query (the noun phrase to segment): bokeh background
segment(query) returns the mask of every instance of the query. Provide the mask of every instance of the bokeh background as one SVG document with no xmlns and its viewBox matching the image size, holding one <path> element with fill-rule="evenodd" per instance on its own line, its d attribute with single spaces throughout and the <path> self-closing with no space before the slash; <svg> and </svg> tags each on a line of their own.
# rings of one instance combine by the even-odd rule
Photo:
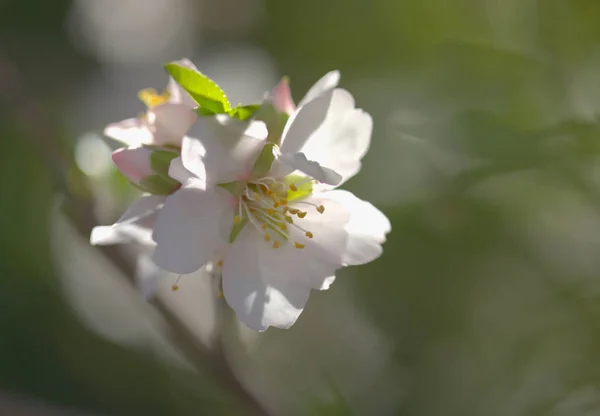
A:
<svg viewBox="0 0 600 416">
<path fill-rule="evenodd" d="M 425 416 L 600 415 L 600 124 L 600 2 L 593 0 L 1 0 L 0 13 L 0 415 L 384 415 Z M 296 101 L 327 70 L 341 69 L 342 84 L 374 118 L 373 141 L 362 171 L 346 187 L 381 208 L 394 225 L 382 258 L 368 265 L 342 271 L 330 291 L 314 293 L 295 327 L 258 334 L 241 327 L 213 290 L 210 276 L 199 274 L 182 279 L 176 292 L 170 290 L 175 276 L 160 275 L 158 298 L 148 303 L 136 287 L 155 273 L 135 247 L 90 247 L 88 237 L 92 226 L 112 223 L 138 194 L 112 167 L 109 153 L 118 145 L 100 134 L 107 123 L 131 117 L 144 109 L 135 94 L 144 87 L 163 88 L 167 80 L 161 64 L 185 56 L 218 82 L 236 104 L 255 102 L 283 76 L 288 74 Z"/>
</svg>

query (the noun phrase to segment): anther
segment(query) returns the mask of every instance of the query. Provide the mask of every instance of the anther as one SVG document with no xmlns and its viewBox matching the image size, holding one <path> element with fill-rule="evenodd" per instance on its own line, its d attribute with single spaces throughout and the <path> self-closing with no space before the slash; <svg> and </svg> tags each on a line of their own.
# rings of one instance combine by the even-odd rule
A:
<svg viewBox="0 0 600 416">
<path fill-rule="evenodd" d="M 278 240 L 275 240 L 273 243 L 273 248 L 275 248 L 275 249 L 280 247 L 280 244 Z"/>
<path fill-rule="evenodd" d="M 273 205 L 275 207 L 273 208 L 278 208 L 280 205 L 281 204 L 277 201 L 275 201 Z"/>
<path fill-rule="evenodd" d="M 311 239 L 313 238 L 313 236 L 312 232 L 308 231 L 305 233 L 306 237 L 307 237 Z"/>
<path fill-rule="evenodd" d="M 297 214 L 300 211 L 297 209 L 291 208 L 287 210 L 289 211 L 288 212 L 293 215 Z"/>
<path fill-rule="evenodd" d="M 223 261 L 219 260 L 217 263 L 218 268 L 219 267 L 222 267 L 223 265 Z"/>
<path fill-rule="evenodd" d="M 287 222 L 291 224 L 293 223 L 293 218 L 291 216 L 287 215 L 284 216 L 284 217 Z"/>
<path fill-rule="evenodd" d="M 179 287 L 177 284 L 173 284 L 172 287 L 172 291 L 176 291 L 180 288 Z"/>
<path fill-rule="evenodd" d="M 326 208 L 322 205 L 321 205 L 317 207 L 317 211 L 322 214 L 324 213 L 325 209 Z"/>
<path fill-rule="evenodd" d="M 269 241 L 271 240 L 271 236 L 268 234 L 264 234 L 264 237 L 263 235 L 264 240 L 268 242 Z"/>
<path fill-rule="evenodd" d="M 262 223 L 261 226 L 262 229 L 265 230 L 267 229 L 267 225 L 266 223 Z"/>
<path fill-rule="evenodd" d="M 267 214 L 272 215 L 270 216 L 275 215 L 276 211 L 276 210 L 270 208 L 266 210 Z"/>
<path fill-rule="evenodd" d="M 298 190 L 299 189 L 295 186 L 297 185 L 291 184 L 290 183 L 289 187 L 292 191 L 297 192 Z"/>
<path fill-rule="evenodd" d="M 233 221 L 235 225 L 240 225 L 242 221 L 242 217 L 238 215 L 235 215 Z"/>
<path fill-rule="evenodd" d="M 295 248 L 300 249 L 302 249 L 306 246 L 297 242 L 295 242 Z"/>
<path fill-rule="evenodd" d="M 304 218 L 307 214 L 307 212 L 305 211 L 299 211 L 297 214 L 298 217 L 300 218 Z"/>
</svg>

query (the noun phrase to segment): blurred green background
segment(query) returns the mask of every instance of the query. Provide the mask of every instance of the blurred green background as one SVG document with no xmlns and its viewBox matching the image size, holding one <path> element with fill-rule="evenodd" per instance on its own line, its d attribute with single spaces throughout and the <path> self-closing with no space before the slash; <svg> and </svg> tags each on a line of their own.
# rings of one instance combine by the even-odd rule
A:
<svg viewBox="0 0 600 416">
<path fill-rule="evenodd" d="M 0 2 L 0 227 L 0 414 L 221 415 L 392 415 L 413 416 L 600 415 L 600 124 L 600 3 L 596 0 L 242 0 L 4 0 Z M 381 258 L 369 265 L 342 271 L 330 291 L 314 293 L 298 323 L 288 331 L 272 329 L 258 336 L 240 327 L 205 282 L 183 281 L 178 292 L 168 291 L 174 277 L 166 275 L 159 303 L 147 304 L 132 284 L 136 252 L 127 247 L 93 248 L 86 242 L 92 225 L 112 223 L 137 193 L 111 166 L 110 151 L 117 146 L 99 134 L 107 123 L 134 116 L 143 109 L 135 93 L 145 87 L 162 88 L 167 79 L 160 64 L 186 55 L 224 88 L 234 102 L 255 102 L 283 76 L 288 74 L 296 101 L 324 72 L 341 69 L 342 84 L 375 119 L 372 145 L 360 175 L 346 187 L 384 210 L 394 225 Z"/>
</svg>

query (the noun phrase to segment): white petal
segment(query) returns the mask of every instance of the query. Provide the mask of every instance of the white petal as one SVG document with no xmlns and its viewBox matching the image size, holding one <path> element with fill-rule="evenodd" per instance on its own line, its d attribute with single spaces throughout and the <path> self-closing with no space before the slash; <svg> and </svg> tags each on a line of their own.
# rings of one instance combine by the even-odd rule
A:
<svg viewBox="0 0 600 416">
<path fill-rule="evenodd" d="M 145 245 L 149 245 L 153 244 L 151 236 L 153 230 L 133 224 L 116 224 L 111 226 L 97 226 L 93 228 L 90 237 L 90 244 L 95 245 L 107 245 L 131 243 L 139 243 Z"/>
<path fill-rule="evenodd" d="M 161 196 L 143 196 L 134 203 L 130 207 L 116 223 L 111 226 L 99 226 L 93 228 L 90 238 L 91 245 L 106 245 L 135 242 L 148 246 L 154 246 L 154 242 L 151 238 L 152 229 L 157 213 L 162 207 L 165 197 Z"/>
<path fill-rule="evenodd" d="M 343 177 L 342 183 L 357 173 L 361 166 L 360 161 L 365 154 L 369 147 L 372 129 L 372 119 L 370 115 L 360 109 L 354 108 L 354 100 L 351 94 L 342 89 L 337 89 L 323 95 L 302 107 L 291 117 L 286 126 L 281 153 L 304 153 L 308 160 L 316 161 L 322 166 L 332 169 Z"/>
<path fill-rule="evenodd" d="M 169 102 L 178 103 L 182 103 L 191 108 L 196 108 L 198 105 L 182 87 L 170 76 L 168 84 L 166 88 L 170 95 Z M 171 62 L 181 66 L 198 71 L 198 69 L 188 58 L 184 58 L 177 61 Z"/>
<path fill-rule="evenodd" d="M 107 125 L 104 131 L 104 135 L 121 142 L 131 147 L 138 147 L 144 144 L 151 144 L 153 141 L 153 134 L 148 128 L 144 120 L 137 118 L 131 118 Z"/>
<path fill-rule="evenodd" d="M 246 179 L 250 176 L 254 164 L 265 142 L 263 138 L 258 138 L 246 135 L 245 132 L 252 124 L 240 121 L 223 124 L 215 117 L 201 117 L 192 128 L 190 135 L 196 138 L 197 143 L 184 143 L 188 148 L 182 150 L 182 158 L 184 166 L 189 170 L 201 177 L 201 174 L 205 175 L 206 182 L 214 184 Z M 198 167 L 201 160 L 203 167 Z"/>
<path fill-rule="evenodd" d="M 182 162 L 182 157 L 177 157 L 170 162 L 168 174 L 170 177 L 178 181 L 183 184 L 187 183 L 187 181 L 193 177 L 192 173 L 187 170 L 184 166 Z"/>
<path fill-rule="evenodd" d="M 297 268 L 289 264 L 285 265 L 285 259 L 289 260 L 293 257 L 295 249 L 290 245 L 276 250 L 262 240 L 259 233 L 255 229 L 245 228 L 232 246 L 223 264 L 223 289 L 225 298 L 228 303 L 236 312 L 239 319 L 250 328 L 259 331 L 264 331 L 270 326 L 281 328 L 288 328 L 293 325 L 302 311 L 309 297 L 311 289 L 306 283 L 306 277 L 307 268 Z M 328 270 L 320 270 L 321 274 L 326 274 Z M 276 262 L 270 261 L 277 258 Z"/>
<path fill-rule="evenodd" d="M 234 205 L 230 200 L 230 196 L 224 190 L 216 189 L 203 190 L 204 184 L 197 180 L 189 180 L 183 187 L 168 197 L 163 208 L 157 217 L 154 229 L 153 238 L 157 245 L 153 259 L 159 267 L 172 272 L 182 274 L 188 274 L 197 270 L 214 257 L 226 244 L 233 217 Z M 225 228 L 229 224 L 229 231 Z"/>
<path fill-rule="evenodd" d="M 153 144 L 160 145 L 168 145 L 181 146 L 182 139 L 197 119 L 195 112 L 187 106 L 183 104 L 171 103 L 167 103 L 157 106 L 148 112 L 148 120 L 153 125 L 154 131 Z"/>
<path fill-rule="evenodd" d="M 338 86 L 340 78 L 340 72 L 337 70 L 335 70 L 330 72 L 325 75 L 313 85 L 299 103 L 298 106 L 299 107 L 306 104 L 311 101 Z"/>
<path fill-rule="evenodd" d="M 321 260 L 334 265 L 336 269 L 341 267 L 348 240 L 346 226 L 350 220 L 351 215 L 348 207 L 341 203 L 327 197 L 327 193 L 319 193 L 302 200 L 289 203 L 291 208 L 299 209 L 306 212 L 305 218 L 293 217 L 293 225 L 289 227 L 291 239 L 305 245 L 304 249 L 297 250 L 297 256 L 306 256 L 307 261 Z M 316 208 L 322 205 L 324 209 L 323 213 L 319 213 Z M 305 231 L 312 233 L 312 239 L 305 235 Z M 323 277 L 333 275 L 331 273 Z"/>
<path fill-rule="evenodd" d="M 294 154 L 284 154 L 278 159 L 293 168 L 293 170 L 297 170 L 304 173 L 310 177 L 315 179 L 323 183 L 334 186 L 338 185 L 342 180 L 342 176 L 336 172 L 329 168 L 321 166 L 318 162 L 307 160 L 306 156 L 302 153 L 298 153 Z M 276 165 L 278 171 L 280 171 L 280 166 Z"/>
<path fill-rule="evenodd" d="M 385 242 L 387 233 L 391 232 L 391 225 L 387 217 L 379 210 L 368 202 L 360 199 L 350 192 L 342 190 L 327 191 L 323 195 L 332 200 L 344 205 L 350 212 L 351 216 L 349 221 L 345 226 L 348 236 L 346 251 L 343 257 L 343 261 L 344 265 L 355 265 L 364 264 L 372 261 L 380 256 L 382 252 L 381 244 Z"/>
</svg>

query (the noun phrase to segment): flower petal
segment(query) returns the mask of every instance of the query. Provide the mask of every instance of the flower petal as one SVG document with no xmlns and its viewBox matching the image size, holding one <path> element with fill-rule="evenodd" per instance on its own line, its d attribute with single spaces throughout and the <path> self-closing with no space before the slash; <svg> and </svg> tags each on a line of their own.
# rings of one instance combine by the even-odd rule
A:
<svg viewBox="0 0 600 416">
<path fill-rule="evenodd" d="M 298 153 L 294 154 L 282 154 L 279 159 L 286 164 L 296 170 L 304 173 L 310 177 L 315 179 L 323 183 L 334 186 L 338 185 L 342 180 L 342 176 L 336 172 L 329 168 L 321 166 L 318 162 L 313 161 L 309 161 L 303 153 Z M 277 173 L 281 172 L 281 167 L 276 164 Z"/>
<path fill-rule="evenodd" d="M 117 222 L 110 226 L 99 226 L 93 228 L 90 238 L 91 245 L 106 245 L 135 242 L 148 246 L 155 246 L 151 236 L 151 230 L 154 224 L 157 212 L 161 209 L 165 200 L 163 196 L 148 195 L 142 197 L 132 204 L 129 208 Z"/>
<path fill-rule="evenodd" d="M 154 229 L 153 238 L 157 245 L 153 259 L 159 267 L 172 272 L 182 274 L 188 274 L 197 270 L 214 257 L 227 243 L 228 234 L 227 225 L 231 226 L 234 209 L 226 192 L 219 189 L 204 189 L 204 183 L 195 179 L 191 179 L 181 188 L 173 194 L 168 196 L 163 208 L 157 217 Z"/>
<path fill-rule="evenodd" d="M 327 73 L 313 85 L 299 103 L 298 106 L 299 107 L 304 105 L 327 92 L 337 87 L 339 83 L 340 77 L 340 73 L 338 70 L 334 70 Z"/>
<path fill-rule="evenodd" d="M 311 289 L 309 284 L 305 282 L 307 269 L 284 264 L 286 259 L 293 258 L 295 253 L 292 245 L 278 249 L 273 248 L 262 240 L 259 233 L 254 229 L 247 227 L 240 235 L 231 248 L 223 264 L 223 290 L 226 301 L 236 312 L 239 319 L 249 327 L 257 331 L 264 331 L 270 326 L 281 328 L 288 328 L 293 325 L 301 313 L 309 297 Z M 331 265 L 324 270 L 318 270 L 322 274 L 326 274 Z"/>
<path fill-rule="evenodd" d="M 391 231 L 391 225 L 387 217 L 379 210 L 368 202 L 360 199 L 350 192 L 342 190 L 333 190 L 322 194 L 327 198 L 344 205 L 349 211 L 351 215 L 349 221 L 345 226 L 348 236 L 346 248 L 343 258 L 344 265 L 358 265 L 368 263 L 379 257 L 383 251 L 381 246 L 386 240 L 386 234 Z"/>
<path fill-rule="evenodd" d="M 225 123 L 217 117 L 201 117 L 192 128 L 190 135 L 197 139 L 185 140 L 182 147 L 182 160 L 185 167 L 200 178 L 205 179 L 207 183 L 215 184 L 238 180 L 247 179 L 250 175 L 255 162 L 265 142 L 264 138 L 254 137 L 246 134 L 249 128 L 252 134 L 259 133 L 257 126 L 247 122 L 233 121 Z"/>
<path fill-rule="evenodd" d="M 354 100 L 351 94 L 342 89 L 336 89 L 315 99 L 298 110 L 289 120 L 284 133 L 282 148 L 282 153 L 294 153 L 303 152 L 308 160 L 316 161 L 322 166 L 332 169 L 343 177 L 341 184 L 357 173 L 361 166 L 360 161 L 365 154 L 369 147 L 372 129 L 372 117 L 367 113 L 354 107 Z"/>
<path fill-rule="evenodd" d="M 173 145 L 179 147 L 184 136 L 197 119 L 195 112 L 190 108 L 184 104 L 172 103 L 168 103 L 157 106 L 148 112 L 148 119 L 154 129 L 153 144 L 159 145 Z"/>
<path fill-rule="evenodd" d="M 155 173 L 151 167 L 151 156 L 152 152 L 150 149 L 143 147 L 138 147 L 134 148 L 124 148 L 118 149 L 112 153 L 112 160 L 120 171 L 130 180 L 135 183 L 139 183 L 144 178 Z"/>
<path fill-rule="evenodd" d="M 144 144 L 151 144 L 153 141 L 153 134 L 149 129 L 144 119 L 138 118 L 131 118 L 107 125 L 104 131 L 104 135 L 121 142 L 130 147 L 138 147 Z"/>
<path fill-rule="evenodd" d="M 177 157 L 170 162 L 168 174 L 170 177 L 178 181 L 183 184 L 188 183 L 186 182 L 195 176 L 189 170 L 185 168 L 182 162 L 182 157 Z"/>
</svg>

